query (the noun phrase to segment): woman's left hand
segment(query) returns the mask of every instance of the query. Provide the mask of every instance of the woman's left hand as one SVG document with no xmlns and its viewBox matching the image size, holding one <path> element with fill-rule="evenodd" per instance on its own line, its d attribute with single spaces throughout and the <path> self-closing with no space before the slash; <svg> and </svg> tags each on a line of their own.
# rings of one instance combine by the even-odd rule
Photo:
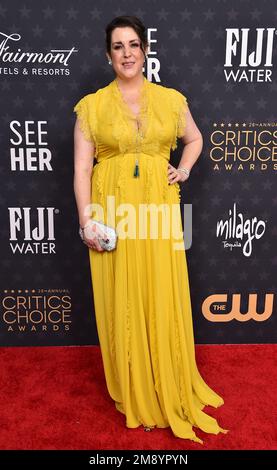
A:
<svg viewBox="0 0 277 470">
<path fill-rule="evenodd" d="M 168 180 L 169 184 L 173 184 L 177 182 L 184 182 L 188 179 L 189 175 L 188 177 L 183 171 L 178 171 L 178 169 L 177 169 L 169 163 L 168 166 Z"/>
</svg>

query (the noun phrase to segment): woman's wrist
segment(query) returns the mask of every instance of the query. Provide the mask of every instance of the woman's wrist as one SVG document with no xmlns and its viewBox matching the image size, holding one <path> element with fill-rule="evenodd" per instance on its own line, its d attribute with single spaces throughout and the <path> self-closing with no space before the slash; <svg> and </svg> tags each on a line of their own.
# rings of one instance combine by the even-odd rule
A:
<svg viewBox="0 0 277 470">
<path fill-rule="evenodd" d="M 186 167 L 182 166 L 182 167 L 177 168 L 177 172 L 179 173 L 181 180 L 179 181 L 184 182 L 189 178 L 190 174 L 190 170 Z"/>
<path fill-rule="evenodd" d="M 82 225 L 80 220 L 79 222 L 79 234 L 83 242 L 84 240 L 84 233 L 86 228 L 89 227 L 91 219 L 87 219 L 84 221 L 82 221 Z"/>
<path fill-rule="evenodd" d="M 91 218 L 86 218 L 88 219 L 79 219 L 79 226 L 82 230 L 83 229 L 90 225 L 91 221 Z"/>
<path fill-rule="evenodd" d="M 89 222 L 86 222 L 84 225 L 84 226 L 79 225 L 79 232 L 80 238 L 83 240 L 81 241 L 85 241 L 85 229 L 90 226 Z"/>
<path fill-rule="evenodd" d="M 181 166 L 183 167 L 178 167 L 177 170 L 181 172 L 186 174 L 188 178 L 190 175 L 190 171 L 187 167 Z"/>
</svg>

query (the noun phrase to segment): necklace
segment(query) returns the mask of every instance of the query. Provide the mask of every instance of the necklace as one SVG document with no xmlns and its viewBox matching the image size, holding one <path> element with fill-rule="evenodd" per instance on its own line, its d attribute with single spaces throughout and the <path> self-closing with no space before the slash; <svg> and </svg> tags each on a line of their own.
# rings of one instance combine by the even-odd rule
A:
<svg viewBox="0 0 277 470">
<path fill-rule="evenodd" d="M 135 177 L 139 177 L 139 163 L 138 156 L 139 158 L 138 147 L 138 141 L 140 137 L 142 142 L 143 136 L 143 135 L 141 131 L 141 125 L 139 125 L 139 121 L 137 119 L 136 122 L 137 128 L 136 141 L 136 153 L 137 157 L 136 158 L 134 171 L 133 176 Z"/>
<path fill-rule="evenodd" d="M 140 176 L 139 161 L 139 144 L 141 144 L 144 137 L 144 133 L 146 132 L 146 122 L 147 104 L 146 91 L 147 79 L 143 75 L 143 83 L 141 88 L 138 103 L 139 101 L 140 108 L 139 113 L 136 115 L 131 111 L 119 87 L 117 80 L 115 78 L 116 87 L 119 95 L 121 99 L 121 102 L 125 111 L 127 115 L 127 118 L 131 120 L 135 120 L 136 128 L 136 141 L 135 139 L 136 156 L 135 165 L 133 175 L 136 178 Z"/>
</svg>

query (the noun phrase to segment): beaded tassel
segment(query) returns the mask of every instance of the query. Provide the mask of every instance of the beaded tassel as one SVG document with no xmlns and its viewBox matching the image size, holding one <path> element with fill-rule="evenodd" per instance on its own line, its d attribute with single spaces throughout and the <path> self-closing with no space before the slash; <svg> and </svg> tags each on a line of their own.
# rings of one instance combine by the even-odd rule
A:
<svg viewBox="0 0 277 470">
<path fill-rule="evenodd" d="M 136 158 L 136 160 L 134 172 L 133 176 L 137 178 L 138 176 L 139 178 L 139 165 L 138 158 Z M 139 131 L 140 131 L 139 123 L 137 119 L 136 124 L 137 124 L 137 128 L 136 145 L 136 152 L 138 155 L 138 148 L 137 141 L 138 143 L 138 138 L 140 135 Z"/>
<path fill-rule="evenodd" d="M 139 177 L 139 166 L 138 159 L 136 159 L 135 169 L 134 170 L 134 175 L 132 176 L 136 177 Z"/>
</svg>

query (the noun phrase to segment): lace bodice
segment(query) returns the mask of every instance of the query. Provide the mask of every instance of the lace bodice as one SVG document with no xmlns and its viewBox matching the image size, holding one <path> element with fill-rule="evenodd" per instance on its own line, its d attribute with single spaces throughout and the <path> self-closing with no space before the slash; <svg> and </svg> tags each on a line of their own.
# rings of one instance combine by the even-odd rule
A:
<svg viewBox="0 0 277 470">
<path fill-rule="evenodd" d="M 187 100 L 185 96 L 177 90 L 153 83 L 144 76 L 139 98 L 140 111 L 137 119 L 125 101 L 115 79 L 106 86 L 85 96 L 74 106 L 74 110 L 77 114 L 80 120 L 81 127 L 87 140 L 94 142 L 95 150 L 95 157 L 98 162 L 116 155 L 136 152 L 140 152 L 150 155 L 158 155 L 169 160 L 170 156 L 170 149 L 174 150 L 177 146 L 177 138 L 185 135 L 186 119 L 186 113 L 188 109 Z M 139 120 L 140 126 L 139 133 L 136 120 Z"/>
</svg>

